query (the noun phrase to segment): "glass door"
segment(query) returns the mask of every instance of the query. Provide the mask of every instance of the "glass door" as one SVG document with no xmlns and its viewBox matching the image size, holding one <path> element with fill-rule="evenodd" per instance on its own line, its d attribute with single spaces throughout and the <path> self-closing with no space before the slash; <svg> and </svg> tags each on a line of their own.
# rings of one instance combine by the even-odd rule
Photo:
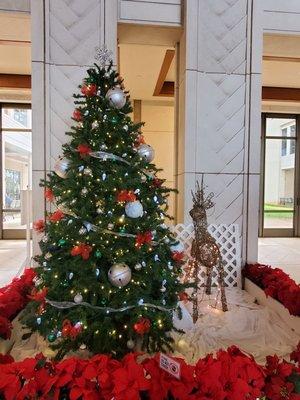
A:
<svg viewBox="0 0 300 400">
<path fill-rule="evenodd" d="M 28 214 L 30 198 L 32 182 L 32 150 L 31 127 L 31 107 L 23 104 L 1 104 L 1 146 L 2 150 L 1 155 L 1 238 L 9 239 L 26 238 L 26 222 Z"/>
<path fill-rule="evenodd" d="M 274 236 L 279 237 L 292 236 L 296 236 L 296 228 L 298 215 L 297 209 L 298 189 L 296 185 L 297 181 L 298 169 L 296 167 L 298 160 L 298 139 L 297 141 L 298 120 L 297 116 L 270 114 L 263 114 L 263 137 L 262 156 L 263 162 L 261 200 L 261 236 Z"/>
</svg>

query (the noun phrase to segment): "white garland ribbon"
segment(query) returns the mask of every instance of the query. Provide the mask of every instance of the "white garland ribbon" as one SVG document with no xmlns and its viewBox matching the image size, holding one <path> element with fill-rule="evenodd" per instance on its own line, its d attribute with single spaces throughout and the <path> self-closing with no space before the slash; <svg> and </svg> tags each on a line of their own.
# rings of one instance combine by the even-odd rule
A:
<svg viewBox="0 0 300 400">
<path fill-rule="evenodd" d="M 104 307 L 98 306 L 94 306 L 89 303 L 85 302 L 75 303 L 76 302 L 64 301 L 60 302 L 51 300 L 46 298 L 46 302 L 52 306 L 58 309 L 67 309 L 72 308 L 78 306 L 83 306 L 91 308 L 91 309 L 114 313 L 127 311 L 128 310 L 139 307 L 145 307 L 152 308 L 156 309 L 160 311 L 169 312 L 175 309 L 175 307 L 169 308 L 168 308 L 150 303 L 146 303 L 128 306 L 123 307 L 119 308 Z"/>
<path fill-rule="evenodd" d="M 110 159 L 116 161 L 114 160 L 120 161 L 128 165 L 130 165 L 130 164 L 126 159 L 125 161 L 122 157 L 115 155 L 115 154 L 102 151 L 95 151 L 97 152 L 93 152 L 89 153 L 89 155 L 95 158 L 97 158 L 103 161 Z"/>
</svg>

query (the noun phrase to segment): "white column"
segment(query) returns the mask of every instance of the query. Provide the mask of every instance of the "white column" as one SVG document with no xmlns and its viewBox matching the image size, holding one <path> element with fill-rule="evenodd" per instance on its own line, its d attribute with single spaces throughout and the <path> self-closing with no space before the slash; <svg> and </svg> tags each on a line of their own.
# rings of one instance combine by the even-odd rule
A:
<svg viewBox="0 0 300 400">
<path fill-rule="evenodd" d="M 212 0 L 185 0 L 185 29 L 180 45 L 179 104 L 178 171 L 178 180 L 180 193 L 178 205 L 179 220 L 188 221 L 191 204 L 191 190 L 194 190 L 196 181 L 201 179 L 202 173 L 209 190 L 215 193 L 215 208 L 209 218 L 210 222 L 231 224 L 238 223 L 240 227 L 243 253 L 243 260 L 255 261 L 257 256 L 259 183 L 260 161 L 260 126 L 262 21 L 258 2 L 243 0 L 218 1 Z"/>
<path fill-rule="evenodd" d="M 86 74 L 86 69 L 93 65 L 94 59 L 95 47 L 105 44 L 113 51 L 116 58 L 117 42 L 117 0 L 87 0 L 83 1 L 53 0 L 31 0 L 32 34 L 32 97 L 33 119 L 33 181 L 34 219 L 41 218 L 45 211 L 45 203 L 42 190 L 39 186 L 39 181 L 47 175 L 61 151 L 61 145 L 69 139 L 65 134 L 72 124 L 71 117 L 74 108 L 72 94 L 77 91 L 77 86 Z M 34 253 L 38 250 L 35 242 Z"/>
</svg>

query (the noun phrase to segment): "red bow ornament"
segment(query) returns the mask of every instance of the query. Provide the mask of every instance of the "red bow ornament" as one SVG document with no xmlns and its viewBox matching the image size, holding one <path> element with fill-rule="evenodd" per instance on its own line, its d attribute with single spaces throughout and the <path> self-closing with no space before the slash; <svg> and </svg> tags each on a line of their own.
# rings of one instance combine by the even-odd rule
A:
<svg viewBox="0 0 300 400">
<path fill-rule="evenodd" d="M 140 335 L 144 335 L 144 334 L 149 332 L 151 325 L 150 319 L 142 317 L 134 324 L 134 329 L 136 333 Z"/>
<path fill-rule="evenodd" d="M 34 222 L 33 223 L 33 229 L 37 232 L 41 233 L 44 232 L 45 226 L 45 221 L 42 219 L 40 219 Z"/>
<path fill-rule="evenodd" d="M 144 244 L 150 243 L 152 240 L 153 239 L 152 234 L 150 231 L 148 231 L 144 233 L 138 233 L 136 237 L 135 247 L 139 248 Z"/>
<path fill-rule="evenodd" d="M 140 134 L 136 137 L 135 142 L 135 147 L 139 147 L 140 145 L 145 143 L 145 139 L 143 135 L 141 134 Z"/>
<path fill-rule="evenodd" d="M 82 157 L 86 156 L 90 154 L 92 150 L 91 149 L 87 144 L 79 144 L 77 147 L 77 151 L 79 152 L 81 157 Z"/>
<path fill-rule="evenodd" d="M 73 119 L 78 122 L 82 121 L 83 117 L 80 108 L 79 110 L 78 108 L 74 110 L 73 115 Z"/>
<path fill-rule="evenodd" d="M 64 214 L 61 210 L 58 210 L 56 211 L 49 216 L 49 220 L 54 223 L 58 222 L 62 219 L 63 219 L 65 215 Z"/>
<path fill-rule="evenodd" d="M 73 326 L 70 321 L 70 320 L 67 319 L 63 321 L 62 330 L 62 336 L 66 338 L 66 337 L 70 337 L 73 341 L 76 338 L 79 333 L 81 333 L 82 329 L 82 325 L 79 323 L 77 323 Z"/>
<path fill-rule="evenodd" d="M 53 202 L 55 198 L 53 193 L 51 189 L 49 188 L 45 188 L 45 190 L 44 195 L 46 200 L 50 202 Z"/>
<path fill-rule="evenodd" d="M 81 256 L 83 260 L 88 260 L 90 256 L 91 250 L 92 252 L 92 247 L 83 243 L 80 243 L 80 244 L 73 247 L 71 251 L 71 255 L 74 256 L 80 255 Z"/>
<path fill-rule="evenodd" d="M 184 256 L 184 252 L 181 252 L 175 251 L 173 252 L 172 253 L 172 258 L 173 260 L 178 262 L 183 260 Z"/>
<path fill-rule="evenodd" d="M 81 92 L 84 96 L 89 97 L 95 96 L 97 92 L 97 86 L 94 84 L 89 84 L 87 85 L 83 85 L 81 88 Z"/>
<path fill-rule="evenodd" d="M 46 287 L 44 287 L 44 288 L 38 291 L 36 288 L 33 288 L 30 295 L 28 295 L 28 299 L 29 298 L 32 300 L 43 303 L 45 302 L 45 298 L 48 292 L 48 288 Z"/>
<path fill-rule="evenodd" d="M 133 191 L 129 190 L 130 191 L 125 190 L 121 190 L 117 195 L 117 201 L 120 202 L 132 202 L 136 200 L 136 196 Z"/>
</svg>

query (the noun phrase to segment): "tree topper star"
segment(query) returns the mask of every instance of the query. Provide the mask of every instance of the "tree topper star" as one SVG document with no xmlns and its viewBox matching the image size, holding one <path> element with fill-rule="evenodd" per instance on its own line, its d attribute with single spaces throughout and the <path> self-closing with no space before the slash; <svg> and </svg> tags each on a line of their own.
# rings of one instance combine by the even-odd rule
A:
<svg viewBox="0 0 300 400">
<path fill-rule="evenodd" d="M 98 60 L 101 65 L 101 66 L 105 66 L 108 63 L 112 61 L 112 56 L 113 52 L 112 51 L 107 49 L 106 45 L 104 45 L 100 47 L 95 47 L 95 59 Z"/>
</svg>

